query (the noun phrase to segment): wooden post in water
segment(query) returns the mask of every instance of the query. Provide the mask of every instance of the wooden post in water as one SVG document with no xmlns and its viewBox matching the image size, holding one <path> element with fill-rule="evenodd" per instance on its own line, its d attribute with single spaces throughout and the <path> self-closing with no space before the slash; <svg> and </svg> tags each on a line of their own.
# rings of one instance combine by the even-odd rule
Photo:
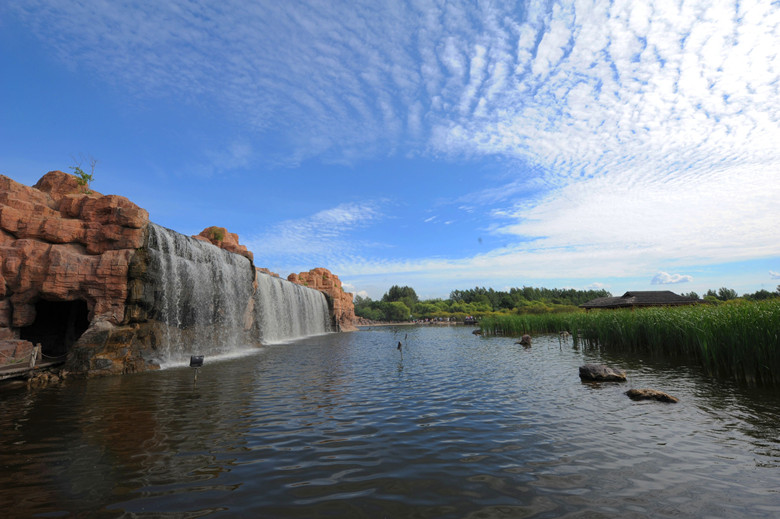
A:
<svg viewBox="0 0 780 519">
<path fill-rule="evenodd" d="M 198 383 L 197 382 L 199 370 L 203 365 L 203 361 L 204 357 L 202 355 L 198 356 L 192 355 L 190 361 L 190 367 L 195 368 L 194 384 Z"/>
<path fill-rule="evenodd" d="M 30 370 L 34 369 L 35 365 L 41 346 L 40 344 L 35 344 L 32 351 L 29 364 L 29 368 Z"/>
</svg>

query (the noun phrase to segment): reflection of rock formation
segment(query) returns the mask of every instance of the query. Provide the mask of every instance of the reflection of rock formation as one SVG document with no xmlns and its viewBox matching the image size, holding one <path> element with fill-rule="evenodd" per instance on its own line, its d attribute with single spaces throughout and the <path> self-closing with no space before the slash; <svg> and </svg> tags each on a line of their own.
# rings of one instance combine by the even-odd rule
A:
<svg viewBox="0 0 780 519">
<path fill-rule="evenodd" d="M 262 336 L 253 320 L 257 314 L 253 293 L 258 287 L 252 253 L 238 243 L 238 236 L 220 227 L 209 227 L 192 239 L 150 223 L 148 213 L 123 197 L 86 191 L 72 174 L 52 170 L 32 188 L 0 175 L 0 353 L 5 363 L 20 363 L 29 359 L 33 344 L 41 344 L 44 359 L 67 357 L 66 369 L 77 372 L 123 373 L 144 370 L 192 353 L 184 350 L 196 348 L 201 355 L 206 346 L 218 351 L 257 343 Z M 351 295 L 343 292 L 339 279 L 323 268 L 290 277 L 327 295 L 332 319 L 343 330 L 354 329 L 354 309 Z M 292 312 L 293 318 L 305 318 L 306 312 Z"/>
<path fill-rule="evenodd" d="M 298 284 L 314 288 L 323 292 L 328 295 L 331 303 L 334 319 L 338 326 L 340 331 L 352 331 L 356 330 L 355 323 L 356 319 L 354 311 L 353 295 L 344 291 L 341 282 L 338 277 L 325 268 L 315 268 L 308 272 L 304 272 L 297 274 L 289 274 L 288 280 Z"/>
</svg>

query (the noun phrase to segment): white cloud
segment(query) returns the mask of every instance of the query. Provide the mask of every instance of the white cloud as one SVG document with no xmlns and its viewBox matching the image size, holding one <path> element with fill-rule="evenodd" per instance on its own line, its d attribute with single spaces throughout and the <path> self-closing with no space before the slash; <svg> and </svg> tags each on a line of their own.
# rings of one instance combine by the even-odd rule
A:
<svg viewBox="0 0 780 519">
<path fill-rule="evenodd" d="M 779 272 L 775 272 L 770 270 L 769 272 L 771 279 L 780 279 L 780 274 Z"/>
<path fill-rule="evenodd" d="M 689 282 L 693 281 L 693 277 L 689 275 L 674 274 L 670 274 L 662 271 L 660 271 L 651 279 L 651 284 L 655 285 L 664 284 L 677 284 L 682 283 Z"/>
<path fill-rule="evenodd" d="M 356 230 L 370 225 L 383 218 L 378 203 L 366 202 L 362 203 L 345 203 L 332 208 L 320 211 L 308 217 L 280 222 L 260 235 L 248 237 L 245 245 L 255 253 L 255 263 L 259 266 L 269 266 L 278 269 L 277 261 L 282 258 L 299 269 L 304 268 L 313 261 L 320 266 L 327 266 L 344 260 L 370 244 L 351 240 L 350 235 Z"/>
<path fill-rule="evenodd" d="M 778 84 L 780 11 L 768 3 L 692 1 L 679 6 L 665 2 L 551 2 L 549 10 L 540 4 L 475 6 L 470 2 L 450 2 L 441 6 L 390 1 L 379 7 L 372 1 L 341 2 L 255 3 L 226 0 L 219 9 L 183 0 L 141 6 L 93 1 L 25 0 L 7 8 L 63 59 L 145 96 L 168 97 L 217 106 L 259 130 L 284 136 L 284 155 L 292 162 L 317 154 L 339 159 L 379 154 L 400 144 L 447 153 L 515 155 L 546 168 L 551 179 L 610 170 L 637 156 L 665 172 L 671 163 L 684 167 L 703 161 L 712 165 L 736 156 L 742 162 L 777 164 Z"/>
<path fill-rule="evenodd" d="M 584 1 L 473 6 L 473 2 L 327 2 L 224 2 L 218 7 L 181 0 L 140 6 L 96 1 L 26 0 L 5 8 L 64 60 L 147 97 L 171 97 L 198 105 L 212 104 L 262 135 L 278 137 L 280 159 L 292 164 L 315 155 L 334 162 L 404 152 L 451 157 L 500 156 L 528 164 L 504 183 L 470 197 L 469 206 L 493 204 L 493 229 L 509 240 L 509 245 L 486 254 L 467 257 L 387 261 L 358 255 L 367 252 L 345 238 L 352 230 L 380 218 L 374 205 L 345 205 L 299 220 L 283 222 L 255 240 L 255 254 L 287 254 L 310 265 L 312 257 L 335 261 L 346 274 L 411 273 L 421 276 L 506 276 L 508 271 L 548 277 L 555 273 L 585 277 L 640 276 L 661 264 L 673 267 L 780 256 L 777 172 L 780 168 L 780 80 L 780 9 L 770 2 L 693 0 L 681 3 Z M 215 161 L 242 166 L 261 153 L 257 143 L 247 150 L 236 149 L 212 156 Z"/>
</svg>

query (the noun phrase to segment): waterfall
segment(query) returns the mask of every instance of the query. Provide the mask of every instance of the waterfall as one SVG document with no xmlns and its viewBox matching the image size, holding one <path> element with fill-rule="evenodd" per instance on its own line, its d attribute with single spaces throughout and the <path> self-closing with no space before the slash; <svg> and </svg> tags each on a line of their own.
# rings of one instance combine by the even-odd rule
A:
<svg viewBox="0 0 780 519">
<path fill-rule="evenodd" d="M 148 240 L 150 289 L 155 295 L 150 316 L 165 325 L 158 337 L 158 361 L 163 366 L 187 362 L 192 354 L 209 355 L 233 353 L 247 347 L 248 340 L 244 332 L 244 315 L 252 293 L 253 270 L 250 261 L 241 255 L 228 252 L 213 245 L 150 223 Z"/>
<path fill-rule="evenodd" d="M 265 344 L 284 341 L 302 337 L 330 332 L 332 329 L 328 305 L 324 295 L 320 292 L 258 271 L 257 276 L 258 286 L 255 295 L 255 315 L 260 341 Z"/>
</svg>

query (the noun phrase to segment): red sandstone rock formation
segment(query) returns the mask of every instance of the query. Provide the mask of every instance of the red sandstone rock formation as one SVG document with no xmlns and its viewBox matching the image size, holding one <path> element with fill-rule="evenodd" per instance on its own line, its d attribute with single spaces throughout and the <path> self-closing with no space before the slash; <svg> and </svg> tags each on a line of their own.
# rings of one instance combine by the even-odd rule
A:
<svg viewBox="0 0 780 519">
<path fill-rule="evenodd" d="M 338 277 L 325 268 L 315 268 L 308 272 L 304 272 L 297 274 L 290 274 L 287 279 L 294 283 L 319 290 L 327 294 L 332 299 L 334 316 L 336 321 L 339 325 L 340 331 L 353 331 L 357 330 L 355 323 L 356 318 L 354 311 L 353 295 L 344 291 L 341 282 Z"/>
<path fill-rule="evenodd" d="M 124 197 L 93 192 L 86 194 L 74 176 L 60 171 L 48 172 L 34 187 L 26 186 L 0 174 L 0 342 L 19 340 L 19 329 L 33 324 L 36 317 L 36 304 L 39 300 L 54 301 L 86 301 L 90 321 L 103 320 L 115 324 L 122 322 L 128 293 L 128 267 L 135 250 L 143 245 L 149 214 Z"/>
<path fill-rule="evenodd" d="M 256 270 L 277 278 L 280 278 L 279 274 L 271 271 L 267 268 L 263 268 L 257 267 Z"/>
<path fill-rule="evenodd" d="M 244 256 L 253 262 L 253 253 L 247 250 L 246 246 L 239 244 L 239 239 L 238 235 L 234 233 L 230 233 L 223 227 L 212 226 L 203 230 L 199 235 L 193 236 L 193 238 L 211 243 L 216 246 L 226 250 Z"/>
<path fill-rule="evenodd" d="M 48 172 L 34 187 L 24 186 L 0 174 L 0 365 L 28 360 L 34 344 L 21 338 L 48 334 L 51 321 L 65 317 L 68 329 L 52 341 L 67 352 L 66 369 L 88 374 L 132 372 L 155 368 L 145 355 L 165 340 L 165 325 L 149 317 L 149 309 L 155 298 L 147 285 L 148 252 L 145 248 L 149 220 L 147 212 L 123 197 L 87 191 L 74 176 L 60 171 Z M 290 275 L 290 280 L 322 291 L 329 296 L 335 319 L 342 331 L 356 330 L 352 295 L 343 291 L 340 280 L 326 269 L 319 268 L 306 273 Z M 253 254 L 238 242 L 238 236 L 219 227 L 211 227 L 194 237 L 253 260 Z M 36 321 L 36 312 L 49 313 L 43 323 Z M 251 320 L 253 298 L 245 314 Z M 79 332 L 72 331 L 75 320 L 81 322 Z M 279 276 L 265 269 L 258 269 L 271 275 Z M 245 322 L 245 329 L 251 328 L 252 322 Z"/>
</svg>

